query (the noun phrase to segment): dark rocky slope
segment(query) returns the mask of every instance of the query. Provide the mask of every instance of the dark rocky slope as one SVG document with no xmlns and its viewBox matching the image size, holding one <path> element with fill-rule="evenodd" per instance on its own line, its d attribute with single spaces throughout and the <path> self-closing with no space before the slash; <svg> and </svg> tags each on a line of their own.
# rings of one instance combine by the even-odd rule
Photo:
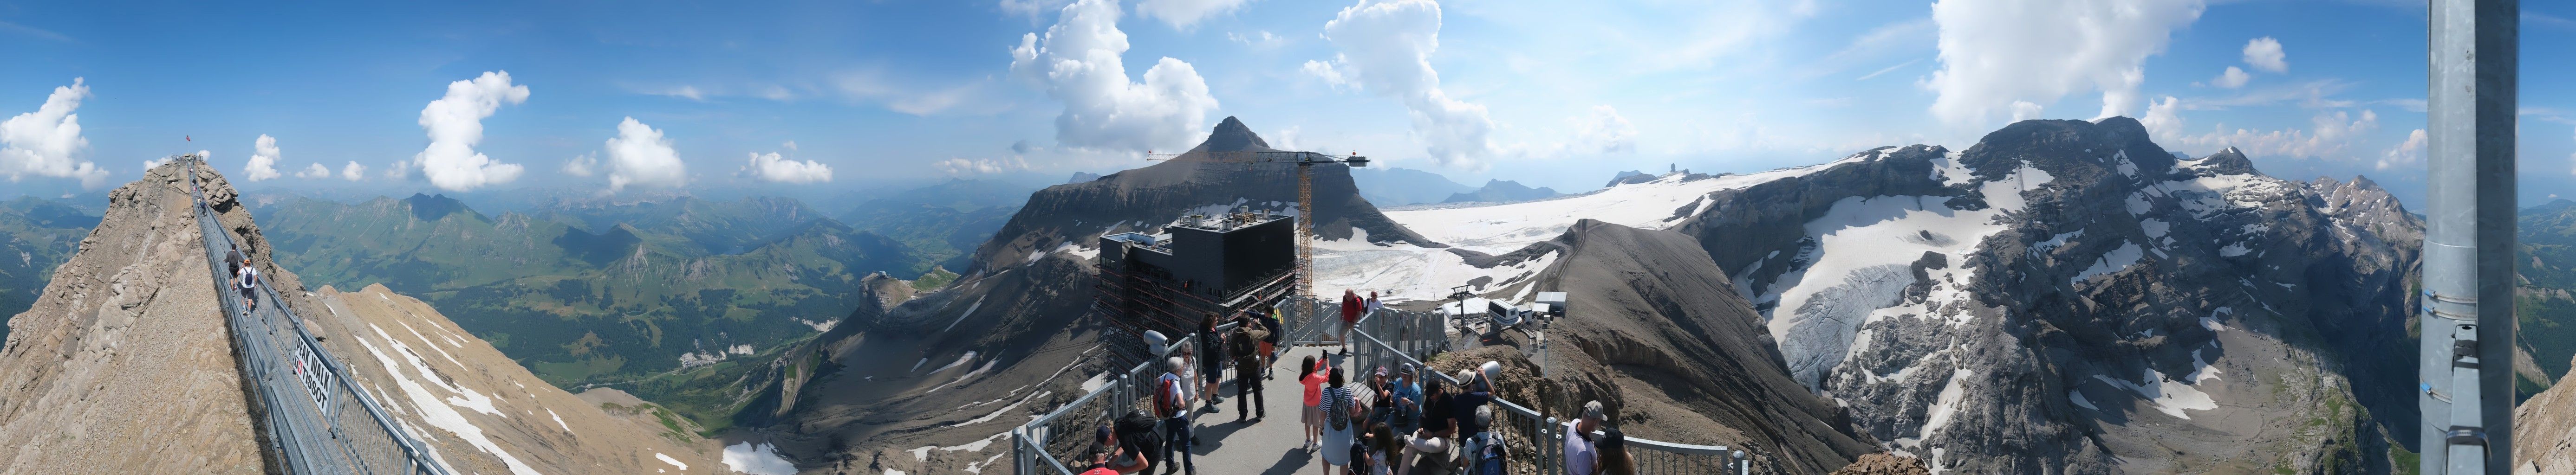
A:
<svg viewBox="0 0 2576 475">
<path fill-rule="evenodd" d="M 1557 342 L 1551 376 L 1609 379 L 1618 389 L 1608 394 L 1577 394 L 1569 403 L 1599 398 L 1615 408 L 1628 432 L 1641 437 L 1689 443 L 1743 444 L 1762 454 L 1766 472 L 1816 474 L 1842 467 L 1860 455 L 1876 451 L 1869 436 L 1849 432 L 1848 417 L 1833 402 L 1804 390 L 1786 371 L 1759 315 L 1734 289 L 1724 272 L 1705 258 L 1695 240 L 1684 234 L 1627 227 L 1587 219 L 1577 223 L 1560 239 L 1567 254 L 1539 276 L 1540 287 L 1568 291 L 1570 308 L 1579 309 L 1556 323 L 1550 334 Z"/>
<path fill-rule="evenodd" d="M 1102 323 L 1086 316 L 1096 284 L 1090 246 L 1107 231 L 1152 232 L 1184 214 L 1218 212 L 1231 205 L 1288 210 L 1297 199 L 1296 165 L 1170 161 L 1039 191 L 978 252 L 965 274 L 945 287 L 881 309 L 865 306 L 773 366 L 769 378 L 795 387 L 772 385 L 735 420 L 767 437 L 802 468 L 830 473 L 948 473 L 992 463 L 987 459 L 1010 448 L 998 439 L 1026 418 L 1011 416 L 1060 405 L 1082 395 L 1081 381 L 1105 369 L 1095 354 Z M 1324 164 L 1313 171 L 1319 234 L 1329 239 L 1367 233 L 1371 240 L 1435 245 L 1386 218 L 1358 193 L 1345 166 Z M 1237 120 L 1228 117 L 1195 152 L 1266 151 L 1269 146 Z M 982 448 L 977 450 L 909 452 L 923 446 Z"/>
<path fill-rule="evenodd" d="M 1298 201 L 1298 166 L 1273 163 L 1238 163 L 1202 161 L 1193 153 L 1179 159 L 1114 173 L 1089 182 L 1056 185 L 1034 193 L 1020 211 L 975 253 L 975 265 L 968 273 L 1017 265 L 1064 244 L 1090 246 L 1092 238 L 1105 231 L 1152 230 L 1182 215 L 1240 205 L 1258 209 L 1292 209 Z M 1316 204 L 1314 229 L 1320 239 L 1338 240 L 1363 231 L 1371 242 L 1406 242 L 1431 247 L 1441 246 L 1388 219 L 1359 194 L 1348 167 L 1336 164 L 1314 165 L 1312 183 Z M 1188 152 L 1241 152 L 1275 150 L 1239 121 L 1229 117 L 1216 126 L 1207 140 Z"/>
<path fill-rule="evenodd" d="M 2094 473 L 2281 469 L 2301 474 L 2388 471 L 2386 427 L 2412 427 L 2412 362 L 2405 355 L 2408 299 L 2420 226 L 2368 180 L 2295 182 L 2263 176 L 2233 149 L 2196 160 L 2179 160 L 2153 143 L 2135 120 L 2115 117 L 2101 121 L 2025 121 L 1996 131 L 1963 153 L 1922 146 L 1881 148 L 1867 158 L 1809 174 L 1711 194 L 1709 209 L 1675 229 L 1698 236 L 1705 251 L 1767 316 L 1791 372 L 1803 384 L 1846 404 L 1868 434 L 1939 468 L 1980 473 Z"/>
</svg>

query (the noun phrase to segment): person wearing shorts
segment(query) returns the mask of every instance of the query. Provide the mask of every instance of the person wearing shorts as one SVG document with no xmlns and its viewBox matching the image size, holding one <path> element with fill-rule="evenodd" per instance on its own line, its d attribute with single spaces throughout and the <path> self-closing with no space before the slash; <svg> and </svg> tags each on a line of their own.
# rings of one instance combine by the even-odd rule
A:
<svg viewBox="0 0 2576 475">
<path fill-rule="evenodd" d="M 1303 448 L 1311 450 L 1318 447 L 1323 422 L 1320 408 L 1322 387 L 1327 381 L 1326 374 L 1322 371 L 1324 367 L 1314 356 L 1306 356 L 1302 364 L 1303 372 L 1299 377 L 1300 383 L 1304 386 L 1302 420 L 1305 426 L 1305 443 Z"/>
<path fill-rule="evenodd" d="M 255 266 L 246 263 L 239 267 L 236 274 L 235 283 L 242 296 L 245 306 L 244 310 L 245 316 L 255 311 L 258 305 L 257 289 L 259 274 Z"/>
<path fill-rule="evenodd" d="M 1259 321 L 1267 332 L 1260 340 L 1258 349 L 1262 359 L 1261 364 L 1262 378 L 1266 380 L 1275 378 L 1270 368 L 1275 364 L 1276 355 L 1275 348 L 1283 333 L 1281 320 L 1277 309 L 1272 306 Z"/>
</svg>

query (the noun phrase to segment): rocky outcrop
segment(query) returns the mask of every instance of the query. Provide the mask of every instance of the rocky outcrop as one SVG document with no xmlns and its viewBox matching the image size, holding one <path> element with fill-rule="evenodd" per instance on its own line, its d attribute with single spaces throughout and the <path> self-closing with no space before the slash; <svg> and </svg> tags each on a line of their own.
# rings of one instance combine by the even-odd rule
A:
<svg viewBox="0 0 2576 475">
<path fill-rule="evenodd" d="M 2576 389 L 2570 389 L 2575 385 L 2561 384 L 2534 396 L 2517 407 L 2514 416 L 2514 475 L 2576 475 Z"/>
<path fill-rule="evenodd" d="M 975 253 L 975 266 L 965 272 L 994 271 L 1033 260 L 1032 255 L 1067 245 L 1085 247 L 1094 245 L 1093 238 L 1107 231 L 1152 231 L 1185 214 L 1221 212 L 1235 205 L 1256 209 L 1290 210 L 1298 204 L 1298 174 L 1308 168 L 1289 164 L 1231 162 L 1235 157 L 1220 156 L 1213 162 L 1202 154 L 1185 154 L 1182 158 L 1114 173 L 1089 182 L 1056 185 L 1034 193 L 1016 215 Z M 1320 239 L 1339 241 L 1363 232 L 1371 242 L 1406 242 L 1433 248 L 1442 246 L 1392 221 L 1360 194 L 1346 165 L 1328 164 L 1312 166 L 1312 191 L 1316 201 L 1314 229 Z M 1207 140 L 1189 152 L 1253 152 L 1274 150 L 1242 123 L 1231 116 L 1216 126 Z"/>
<path fill-rule="evenodd" d="M 1850 465 L 1835 471 L 1830 475 L 1930 475 L 1929 469 L 1925 468 L 1919 459 L 1886 453 L 1862 455 Z"/>
<path fill-rule="evenodd" d="M 1847 465 L 1854 457 L 1875 451 L 1871 437 L 1849 431 L 1848 417 L 1830 401 L 1809 392 L 1788 375 L 1758 313 L 1734 289 L 1725 272 L 1706 259 L 1697 242 L 1684 234 L 1626 227 L 1587 219 L 1577 223 L 1558 239 L 1567 249 L 1564 257 L 1539 275 L 1539 287 L 1568 292 L 1570 315 L 1552 324 L 1551 374 L 1575 379 L 1568 384 L 1580 388 L 1581 378 L 1598 377 L 1610 380 L 1619 394 L 1577 394 L 1566 401 L 1603 400 L 1618 413 L 1624 429 L 1635 436 L 1682 443 L 1752 447 L 1767 472 L 1819 474 Z M 1549 408 L 1568 414 L 1576 405 Z"/>
<path fill-rule="evenodd" d="M 1083 394 L 1082 380 L 1107 369 L 1096 352 L 1103 323 L 1085 313 L 1092 300 L 1093 267 L 1080 255 L 1058 251 L 998 272 L 969 274 L 939 291 L 917 295 L 863 324 L 846 322 L 789 354 L 812 374 L 784 396 L 785 411 L 752 405 L 777 415 L 764 421 L 737 416 L 740 425 L 753 427 L 803 470 L 822 473 L 878 475 L 890 469 L 913 473 L 949 473 L 989 466 L 1009 449 L 1006 433 L 1027 419 L 1013 416 L 1038 408 L 1059 406 Z"/>
<path fill-rule="evenodd" d="M 435 454 L 459 473 L 628 474 L 643 473 L 723 473 L 717 449 L 690 431 L 664 427 L 660 421 L 636 420 L 614 416 L 601 406 L 549 385 L 484 341 L 463 330 L 426 303 L 374 284 L 353 293 L 326 286 L 309 293 L 308 301 L 320 308 L 306 319 L 310 329 L 325 337 L 324 343 L 363 384 L 419 438 L 431 444 Z M 675 417 L 664 410 L 659 417 Z"/>
<path fill-rule="evenodd" d="M 2116 117 L 2097 121 L 2024 121 L 1998 130 L 1963 152 L 1920 146 L 1875 149 L 1819 171 L 1711 194 L 1708 209 L 1675 229 L 1694 236 L 1765 318 L 1791 374 L 1804 386 L 1848 406 L 1856 424 L 1888 449 L 1921 458 L 1934 469 L 1986 473 L 2145 473 L 2267 466 L 2306 474 L 2387 471 L 2385 427 L 2412 427 L 2412 370 L 2404 321 L 2420 226 L 2368 180 L 2295 182 L 2263 176 L 2234 148 L 2199 159 L 2181 159 L 2155 145 L 2137 121 Z"/>
<path fill-rule="evenodd" d="M 167 164 L 147 171 L 142 179 L 113 190 L 101 222 L 89 233 L 28 310 L 9 319 L 12 330 L 0 352 L 0 474 L 264 473 L 275 464 L 263 455 L 264 434 L 258 429 L 224 318 L 216 308 L 216 288 L 193 214 L 184 166 Z M 239 206 L 220 206 L 226 222 L 247 222 L 249 217 Z M 209 193 L 228 205 L 233 191 L 217 180 Z"/>
<path fill-rule="evenodd" d="M 191 210 L 186 162 L 173 162 L 148 170 L 142 179 L 113 191 L 104 216 L 29 311 L 10 319 L 15 329 L 0 352 L 0 473 L 261 473 L 281 470 L 263 451 L 264 423 L 243 379 L 198 227 Z M 658 430 L 613 419 L 596 407 L 549 385 L 419 301 L 376 287 L 347 295 L 328 287 L 308 292 L 294 273 L 275 265 L 270 246 L 223 177 L 201 167 L 194 171 L 218 220 L 306 326 L 405 431 L 429 445 L 434 457 L 463 473 L 721 473 L 721 465 L 692 433 Z"/>
</svg>

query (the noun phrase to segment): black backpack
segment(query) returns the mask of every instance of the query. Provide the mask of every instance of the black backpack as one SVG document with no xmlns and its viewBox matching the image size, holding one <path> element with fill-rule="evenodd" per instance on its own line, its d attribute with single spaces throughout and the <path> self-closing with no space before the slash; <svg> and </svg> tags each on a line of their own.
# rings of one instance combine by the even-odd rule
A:
<svg viewBox="0 0 2576 475">
<path fill-rule="evenodd" d="M 1156 431 L 1161 421 L 1142 412 L 1132 410 L 1115 421 L 1113 431 L 1121 444 L 1144 459 L 1158 461 L 1160 456 L 1161 438 Z"/>
</svg>

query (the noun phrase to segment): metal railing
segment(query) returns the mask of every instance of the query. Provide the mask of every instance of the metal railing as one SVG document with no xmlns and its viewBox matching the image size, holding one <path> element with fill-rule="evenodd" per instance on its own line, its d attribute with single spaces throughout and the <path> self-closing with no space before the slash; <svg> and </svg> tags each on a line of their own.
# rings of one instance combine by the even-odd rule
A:
<svg viewBox="0 0 2576 475">
<path fill-rule="evenodd" d="M 293 474 L 415 474 L 450 475 L 452 471 L 427 455 L 419 441 L 401 429 L 372 396 L 348 377 L 350 372 L 313 337 L 270 284 L 258 285 L 251 298 L 264 301 L 252 312 L 225 268 L 225 254 L 240 246 L 215 218 L 196 179 L 195 166 L 203 164 L 201 157 L 182 156 L 192 167 L 187 171 L 194 216 L 200 226 L 221 309 L 225 313 L 245 379 L 253 385 L 262 425 L 280 469 Z"/>
<path fill-rule="evenodd" d="M 1146 402 L 1138 399 L 1162 369 L 1152 361 L 1115 373 L 1100 387 L 1011 432 L 1015 474 L 1074 475 L 1084 460 L 1064 456 L 1082 457 L 1092 429 Z M 1362 318 L 1346 336 L 1355 347 L 1350 356 L 1336 365 L 1355 364 L 1352 368 L 1372 368 L 1390 363 L 1409 363 L 1456 386 L 1458 379 L 1430 369 L 1423 359 L 1445 348 L 1445 315 L 1383 310 Z M 1491 403 L 1496 408 L 1489 430 L 1503 437 L 1515 475 L 1564 475 L 1562 445 L 1566 422 L 1522 405 L 1497 398 Z M 1725 446 L 1691 445 L 1629 437 L 1629 451 L 1640 474 L 1751 474 L 1751 461 L 1746 452 Z M 1288 309 L 1307 306 L 1298 296 L 1280 306 L 1289 334 L 1282 337 L 1281 353 L 1294 346 L 1333 342 L 1315 340 L 1340 312 L 1338 302 L 1314 302 L 1317 315 L 1301 316 Z M 1174 341 L 1167 351 L 1193 344 L 1195 337 Z"/>
<path fill-rule="evenodd" d="M 1512 459 L 1531 462 L 1513 465 L 1515 474 L 1562 475 L 1562 441 L 1566 421 L 1497 397 L 1493 402 L 1495 419 L 1489 427 L 1503 437 Z M 1626 439 L 1639 474 L 1672 474 L 1751 473 L 1748 453 L 1725 446 L 1692 445 L 1660 441 L 1630 436 Z M 1353 333 L 1366 349 L 1354 353 L 1354 359 L 1367 358 L 1359 368 L 1373 368 L 1388 362 L 1412 364 L 1420 368 L 1429 368 L 1421 356 L 1427 348 L 1437 348 L 1416 342 L 1391 342 L 1378 338 L 1369 330 L 1414 329 L 1426 322 L 1440 324 L 1442 315 L 1382 310 L 1361 320 Z M 1463 382 L 1448 374 L 1425 370 L 1425 374 L 1441 378 L 1455 388 Z M 1405 321 L 1371 323 L 1379 317 Z"/>
</svg>

